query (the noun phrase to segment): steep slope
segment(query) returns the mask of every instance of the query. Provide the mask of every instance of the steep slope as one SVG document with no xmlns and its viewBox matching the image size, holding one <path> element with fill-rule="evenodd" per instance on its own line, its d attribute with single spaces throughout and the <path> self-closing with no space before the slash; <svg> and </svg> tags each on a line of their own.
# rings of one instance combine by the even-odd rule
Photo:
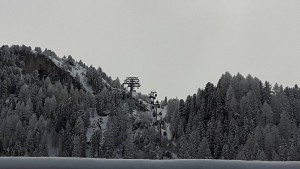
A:
<svg viewBox="0 0 300 169">
<path fill-rule="evenodd" d="M 121 87 L 119 79 L 113 80 L 100 68 L 88 67 L 80 61 L 76 62 L 71 56 L 60 58 L 53 52 L 47 49 L 42 52 L 40 48 L 31 49 L 31 47 L 13 45 L 12 47 L 4 46 L 0 48 L 0 84 L 1 88 L 0 107 L 0 156 L 57 156 L 90 157 L 121 158 L 158 158 L 157 154 L 162 150 L 157 150 L 157 136 L 158 132 L 157 127 L 150 125 L 151 114 L 144 111 L 149 104 L 140 100 L 130 98 L 128 93 Z M 148 124 L 147 129 L 141 128 L 139 120 L 146 120 L 144 122 Z M 135 94 L 137 97 L 146 98 L 140 94 Z M 130 110 L 133 110 L 134 117 L 131 115 Z M 143 115 L 148 118 L 143 119 Z"/>
<path fill-rule="evenodd" d="M 74 78 L 76 77 L 74 76 L 70 76 L 70 73 L 67 72 L 59 68 L 44 55 L 40 53 L 30 52 L 32 53 L 27 53 L 20 51 L 19 53 L 17 52 L 14 54 L 21 55 L 20 59 L 24 61 L 25 65 L 25 66 L 22 73 L 25 74 L 32 74 L 35 72 L 33 71 L 38 71 L 39 77 L 41 79 L 48 77 L 53 81 L 59 81 L 63 84 L 67 84 L 70 88 L 71 84 L 78 89 L 82 89 L 82 84 Z"/>
<path fill-rule="evenodd" d="M 216 86 L 208 82 L 204 89 L 199 89 L 196 94 L 187 96 L 186 100 L 171 99 L 163 102 L 157 112 L 161 112 L 165 125 L 162 125 L 162 139 L 160 144 L 160 136 L 159 127 L 150 105 L 148 96 L 140 93 L 135 93 L 133 98 L 121 87 L 119 79 L 112 80 L 101 68 L 88 67 L 80 61 L 76 62 L 71 56 L 59 58 L 50 50 L 41 51 L 38 47 L 33 50 L 29 47 L 16 45 L 9 47 L 3 45 L 0 50 L 0 156 L 62 156 L 66 157 L 134 158 L 159 159 L 166 158 L 201 158 L 252 160 L 300 160 L 300 90 L 297 85 L 291 88 L 284 88 L 276 84 L 272 87 L 267 81 L 263 83 L 249 74 L 246 78 L 239 74 L 232 76 L 228 73 L 223 74 Z"/>
<path fill-rule="evenodd" d="M 108 116 L 100 117 L 98 112 L 105 112 L 109 114 L 114 109 L 120 106 L 123 101 L 115 87 L 121 86 L 117 82 L 112 80 L 99 68 L 97 72 L 93 67 L 87 67 L 81 62 L 75 62 L 71 57 L 61 59 L 55 55 L 55 53 L 49 50 L 41 51 L 39 47 L 34 50 L 30 47 L 13 45 L 12 47 L 4 46 L 0 47 L 0 84 L 1 88 L 0 107 L 0 155 L 9 155 L 20 156 L 24 155 L 33 156 L 90 156 L 90 153 L 85 149 L 89 147 L 89 142 L 93 133 L 91 130 L 98 120 L 103 119 L 100 125 L 102 129 L 106 127 Z M 98 141 L 103 143 L 103 139 Z M 86 75 L 90 72 L 89 77 Z"/>
</svg>

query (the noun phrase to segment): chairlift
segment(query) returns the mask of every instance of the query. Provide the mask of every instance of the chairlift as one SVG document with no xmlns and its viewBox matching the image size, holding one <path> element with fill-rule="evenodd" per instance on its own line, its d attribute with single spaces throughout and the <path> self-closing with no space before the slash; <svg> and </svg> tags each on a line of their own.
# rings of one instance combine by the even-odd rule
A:
<svg viewBox="0 0 300 169">
<path fill-rule="evenodd" d="M 156 117 L 156 113 L 154 111 L 153 113 L 153 117 Z"/>
</svg>

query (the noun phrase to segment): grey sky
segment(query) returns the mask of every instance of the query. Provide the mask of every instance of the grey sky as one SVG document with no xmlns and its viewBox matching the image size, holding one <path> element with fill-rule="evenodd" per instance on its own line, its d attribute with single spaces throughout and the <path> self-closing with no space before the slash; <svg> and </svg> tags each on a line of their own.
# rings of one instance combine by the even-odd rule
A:
<svg viewBox="0 0 300 169">
<path fill-rule="evenodd" d="M 139 76 L 142 85 L 140 91 L 147 93 L 152 89 L 156 89 L 161 97 L 165 96 L 184 98 L 189 94 L 195 93 L 198 87 L 203 88 L 208 81 L 216 84 L 223 72 L 228 71 L 233 75 L 239 72 L 245 76 L 249 73 L 263 80 L 290 86 L 299 83 L 300 75 L 299 71 L 300 59 L 300 1 L 296 0 L 209 0 L 204 1 L 196 0 L 109 0 L 105 1 L 99 0 L 51 0 L 46 1 L 36 0 L 3 0 L 0 6 L 0 44 L 23 44 L 52 49 L 60 56 L 71 55 L 76 59 L 81 60 L 85 63 L 96 67 L 101 66 L 103 70 L 114 78 L 118 77 L 123 81 L 126 76 Z"/>
</svg>

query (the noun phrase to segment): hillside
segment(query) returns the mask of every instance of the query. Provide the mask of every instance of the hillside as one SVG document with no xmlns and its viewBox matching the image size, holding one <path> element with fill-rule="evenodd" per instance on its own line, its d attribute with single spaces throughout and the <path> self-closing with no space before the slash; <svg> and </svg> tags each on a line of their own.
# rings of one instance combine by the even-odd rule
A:
<svg viewBox="0 0 300 169">
<path fill-rule="evenodd" d="M 31 47 L 13 45 L 15 46 L 2 46 L 0 50 L 0 83 L 1 89 L 0 108 L 1 112 L 0 121 L 0 152 L 1 156 L 53 156 L 86 157 L 125 158 L 157 158 L 158 152 L 163 151 L 156 148 L 158 130 L 149 120 L 152 115 L 146 108 L 151 106 L 146 102 L 142 100 L 148 100 L 140 94 L 135 94 L 135 99 L 130 99 L 128 92 L 122 87 L 118 78 L 114 80 L 99 68 L 97 69 L 92 66 L 87 66 L 81 61 L 77 62 L 71 56 L 60 58 L 53 52 L 47 49 L 43 51 L 39 48 L 31 49 Z M 130 110 L 133 110 L 134 116 L 131 116 Z"/>
<path fill-rule="evenodd" d="M 245 77 L 239 74 L 233 76 L 227 72 L 222 76 L 217 84 L 208 83 L 203 89 L 199 88 L 196 94 L 187 96 L 186 100 L 172 99 L 161 101 L 157 108 L 153 105 L 147 95 L 136 93 L 131 97 L 118 78 L 114 80 L 99 67 L 87 66 L 81 61 L 77 61 L 71 56 L 59 58 L 53 51 L 47 49 L 43 51 L 39 48 L 31 49 L 31 47 L 14 45 L 10 46 L 1 46 L 0 51 L 0 150 L 0 156 L 18 156 L 41 157 L 45 156 L 62 157 L 84 157 L 130 159 L 211 159 L 289 161 L 300 161 L 300 90 L 297 85 L 291 88 L 265 82 L 249 75 Z M 155 109 L 161 116 L 154 113 Z"/>
<path fill-rule="evenodd" d="M 120 88 L 119 79 L 113 80 L 109 77 L 100 68 L 96 69 L 92 66 L 88 67 L 81 62 L 76 62 L 71 56 L 62 58 L 57 57 L 55 53 L 47 49 L 42 52 L 40 48 L 31 49 L 30 47 L 14 45 L 10 47 L 6 46 L 2 46 L 0 50 L 1 54 L 0 59 L 0 84 L 1 88 L 0 107 L 1 112 L 0 121 L 0 155 L 6 156 L 90 156 L 90 149 L 89 142 L 92 136 L 91 127 L 95 125 L 94 120 L 104 119 L 102 127 L 105 128 L 108 115 L 114 109 L 120 110 L 128 96 L 115 89 Z"/>
<path fill-rule="evenodd" d="M 292 88 L 287 87 L 285 88 L 277 84 L 272 87 L 270 83 L 266 81 L 264 83 L 257 78 L 249 75 L 245 78 L 240 74 L 233 76 L 227 72 L 220 79 L 216 86 L 208 82 L 204 89 L 199 89 L 196 94 L 187 96 L 186 100 L 174 101 L 169 101 L 168 106 L 168 120 L 171 124 L 171 132 L 177 142 L 178 158 L 202 158 L 225 159 L 254 160 L 286 161 L 287 160 L 296 161 L 300 160 L 300 131 L 299 127 L 300 121 L 300 91 L 297 85 Z M 170 104 L 173 104 L 172 110 Z"/>
</svg>

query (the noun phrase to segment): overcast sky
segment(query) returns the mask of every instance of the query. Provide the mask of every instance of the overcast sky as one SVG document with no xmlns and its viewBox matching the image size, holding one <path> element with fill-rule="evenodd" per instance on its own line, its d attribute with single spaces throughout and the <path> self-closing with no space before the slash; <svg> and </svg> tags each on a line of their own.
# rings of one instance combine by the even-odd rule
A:
<svg viewBox="0 0 300 169">
<path fill-rule="evenodd" d="M 81 60 L 85 63 L 96 67 L 101 66 L 104 71 L 113 78 L 119 77 L 122 82 L 127 76 L 139 76 L 141 83 L 140 92 L 149 93 L 151 89 L 156 89 L 161 99 L 165 96 L 172 97 L 184 98 L 189 94 L 195 93 L 199 87 L 203 89 L 208 81 L 216 84 L 221 75 L 228 71 L 233 75 L 239 72 L 243 75 L 251 74 L 264 81 L 268 80 L 273 84 L 277 82 L 285 86 L 292 86 L 300 81 L 300 0 L 294 0 L 202 0 L 106 0 L 84 0 L 80 1 L 72 0 L 2 0 L 0 7 L 0 45 L 22 44 L 52 49 L 60 56 L 71 55 L 77 60 Z"/>
</svg>

